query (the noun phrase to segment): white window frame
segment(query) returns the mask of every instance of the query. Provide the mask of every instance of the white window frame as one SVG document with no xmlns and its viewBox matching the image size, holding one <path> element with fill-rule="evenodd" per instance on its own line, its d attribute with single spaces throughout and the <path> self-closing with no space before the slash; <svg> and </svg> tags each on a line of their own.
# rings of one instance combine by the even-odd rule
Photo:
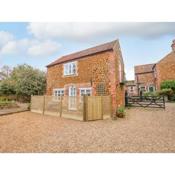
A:
<svg viewBox="0 0 175 175">
<path fill-rule="evenodd" d="M 53 89 L 53 95 L 54 99 L 53 97 L 54 100 L 59 100 L 61 96 L 64 96 L 64 91 L 65 93 L 64 88 L 55 88 L 57 89 Z"/>
<path fill-rule="evenodd" d="M 66 76 L 73 75 L 77 75 L 77 62 L 75 61 L 73 62 L 65 63 L 63 66 L 64 71 L 63 69 L 63 75 Z"/>
<path fill-rule="evenodd" d="M 80 92 L 80 96 L 82 96 L 82 94 L 81 90 L 84 90 L 85 91 L 84 95 L 87 95 L 87 91 L 90 90 L 90 95 L 92 95 L 92 88 L 90 87 L 85 87 L 83 88 L 79 88 Z"/>
<path fill-rule="evenodd" d="M 77 89 L 75 85 L 71 85 L 70 87 L 69 85 L 69 97 L 68 106 L 69 110 L 77 110 L 77 96 L 76 98 L 77 94 Z"/>
<path fill-rule="evenodd" d="M 140 86 L 140 90 L 142 90 L 142 88 L 144 88 L 144 92 L 146 92 L 147 91 L 146 86 Z"/>
</svg>

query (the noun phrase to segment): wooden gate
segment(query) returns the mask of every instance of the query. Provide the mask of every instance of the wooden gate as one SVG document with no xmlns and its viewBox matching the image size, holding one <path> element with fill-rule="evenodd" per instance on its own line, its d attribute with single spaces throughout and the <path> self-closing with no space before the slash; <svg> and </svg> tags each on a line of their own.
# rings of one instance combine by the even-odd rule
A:
<svg viewBox="0 0 175 175">
<path fill-rule="evenodd" d="M 106 118 L 110 118 L 111 116 L 111 109 L 110 96 L 84 96 L 84 120 L 87 121 L 98 120 L 103 119 L 104 113 L 106 114 L 104 115 L 108 117 Z M 109 103 L 104 103 L 104 99 L 108 102 Z"/>
<path fill-rule="evenodd" d="M 140 107 L 144 107 L 144 108 L 148 107 L 155 108 L 164 108 L 165 110 L 165 101 L 164 96 L 130 96 L 132 97 L 126 96 L 125 99 L 126 106 Z"/>
</svg>

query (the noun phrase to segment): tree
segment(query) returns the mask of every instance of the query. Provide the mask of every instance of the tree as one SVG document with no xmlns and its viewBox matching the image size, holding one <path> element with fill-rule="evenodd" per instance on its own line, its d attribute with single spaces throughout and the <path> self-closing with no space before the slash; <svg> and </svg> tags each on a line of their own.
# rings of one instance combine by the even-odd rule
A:
<svg viewBox="0 0 175 175">
<path fill-rule="evenodd" d="M 43 95 L 45 91 L 46 83 L 46 77 L 44 72 L 34 68 L 28 65 L 24 64 L 25 65 L 20 65 L 14 68 L 13 72 L 12 70 L 11 78 L 14 82 L 15 80 L 15 87 L 16 95 L 20 96 L 24 96 L 28 97 L 32 95 Z"/>
<path fill-rule="evenodd" d="M 7 79 L 5 78 L 9 78 L 12 71 L 12 70 L 9 66 L 5 65 L 0 69 L 0 80 Z"/>
<path fill-rule="evenodd" d="M 14 83 L 11 79 L 7 78 L 9 79 L 6 79 L 0 82 L 0 95 L 12 95 L 16 94 L 15 90 Z"/>
<path fill-rule="evenodd" d="M 41 71 L 38 69 L 36 69 L 26 64 L 22 64 L 24 65 L 19 65 L 13 69 L 11 73 L 9 78 L 5 80 L 2 80 L 0 84 L 0 93 L 3 94 L 9 95 L 14 94 L 21 99 L 25 101 L 29 101 L 31 95 L 42 95 L 45 93 L 46 83 L 46 77 L 45 72 Z"/>
</svg>

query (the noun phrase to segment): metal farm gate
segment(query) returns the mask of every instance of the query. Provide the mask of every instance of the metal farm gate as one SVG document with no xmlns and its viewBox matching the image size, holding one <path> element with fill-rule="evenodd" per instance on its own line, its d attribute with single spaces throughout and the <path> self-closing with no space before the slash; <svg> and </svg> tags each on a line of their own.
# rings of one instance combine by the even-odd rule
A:
<svg viewBox="0 0 175 175">
<path fill-rule="evenodd" d="M 164 96 L 126 96 L 125 99 L 125 105 L 128 107 L 142 107 L 147 108 L 145 107 L 157 108 L 161 108 L 165 109 L 165 100 Z"/>
</svg>

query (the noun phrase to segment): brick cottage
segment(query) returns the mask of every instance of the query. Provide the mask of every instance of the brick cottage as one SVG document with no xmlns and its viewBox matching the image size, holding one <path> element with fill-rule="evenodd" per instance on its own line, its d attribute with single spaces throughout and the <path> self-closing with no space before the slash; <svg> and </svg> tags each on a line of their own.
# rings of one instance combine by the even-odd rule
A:
<svg viewBox="0 0 175 175">
<path fill-rule="evenodd" d="M 160 89 L 160 86 L 163 81 L 168 80 L 175 80 L 175 40 L 173 40 L 173 42 L 171 46 L 172 48 L 172 52 L 171 52 L 162 59 L 156 64 L 154 69 L 155 71 L 156 87 L 158 89 Z"/>
<path fill-rule="evenodd" d="M 149 92 L 147 91 L 151 92 L 155 91 L 155 81 L 154 68 L 155 64 L 148 64 L 144 65 L 139 65 L 134 67 L 135 75 L 135 82 L 137 90 L 138 95 L 141 92 L 139 91 L 145 92 Z"/>
<path fill-rule="evenodd" d="M 104 95 L 111 95 L 112 101 L 113 110 L 116 110 L 117 107 L 124 105 L 124 90 L 123 83 L 125 78 L 124 75 L 124 65 L 121 51 L 119 42 L 120 41 L 117 40 L 107 43 L 94 47 L 78 52 L 63 56 L 55 61 L 48 65 L 47 66 L 47 95 L 62 96 L 60 95 L 71 96 L 94 95 L 94 96 L 99 95 L 99 96 Z"/>
<path fill-rule="evenodd" d="M 137 94 L 137 88 L 134 80 L 128 80 L 127 82 L 126 80 L 125 86 L 126 92 L 127 90 L 127 95 L 130 96 L 136 96 Z"/>
<path fill-rule="evenodd" d="M 172 51 L 158 62 L 154 64 L 139 65 L 134 67 L 135 75 L 135 83 L 137 88 L 137 92 L 139 95 L 140 91 L 147 92 L 152 92 L 156 90 L 160 90 L 161 83 L 164 81 L 169 80 L 175 80 L 175 40 L 174 40 L 171 46 L 172 47 Z"/>
</svg>

